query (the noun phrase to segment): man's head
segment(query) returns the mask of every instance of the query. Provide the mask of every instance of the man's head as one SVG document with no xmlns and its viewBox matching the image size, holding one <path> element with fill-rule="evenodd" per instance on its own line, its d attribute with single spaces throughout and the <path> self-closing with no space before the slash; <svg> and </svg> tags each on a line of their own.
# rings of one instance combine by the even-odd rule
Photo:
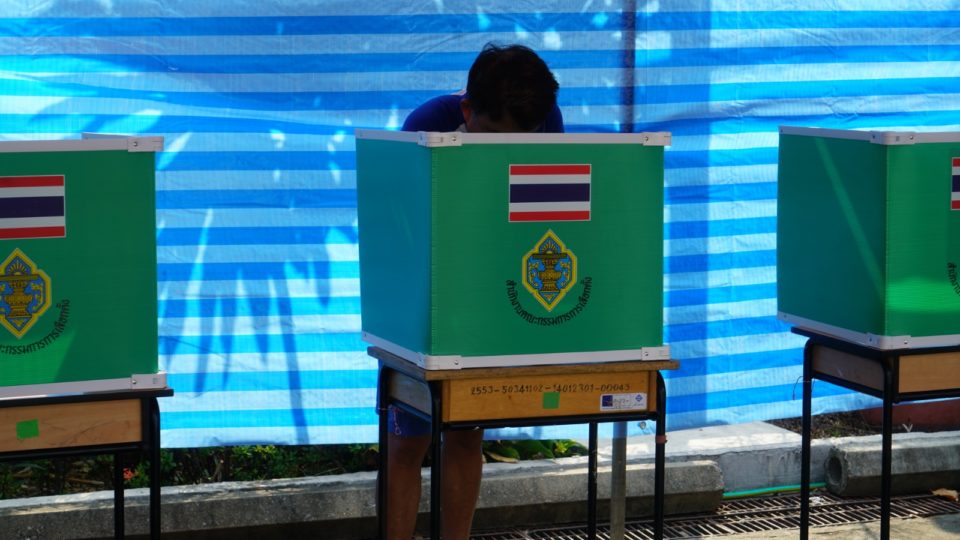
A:
<svg viewBox="0 0 960 540">
<path fill-rule="evenodd" d="M 482 50 L 468 72 L 467 95 L 461 103 L 467 130 L 474 132 L 530 132 L 538 129 L 556 105 L 556 95 L 559 85 L 547 66 L 533 50 L 521 45 L 513 45 L 504 47 L 488 44 Z"/>
</svg>

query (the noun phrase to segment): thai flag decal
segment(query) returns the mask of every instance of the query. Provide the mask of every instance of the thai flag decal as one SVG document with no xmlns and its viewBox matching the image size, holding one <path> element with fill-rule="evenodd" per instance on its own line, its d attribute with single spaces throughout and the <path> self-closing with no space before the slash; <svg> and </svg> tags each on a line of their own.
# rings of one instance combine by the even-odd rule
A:
<svg viewBox="0 0 960 540">
<path fill-rule="evenodd" d="M 508 221 L 513 222 L 552 221 L 590 221 L 591 181 L 591 164 L 564 164 L 520 165 L 514 164 L 509 166 L 509 198 Z"/>
<path fill-rule="evenodd" d="M 39 175 L 35 176 L 12 176 L 0 177 L 0 239 L 56 238 L 65 236 L 65 192 L 63 175 Z"/>
<path fill-rule="evenodd" d="M 954 157 L 952 160 L 952 172 L 951 195 L 951 210 L 960 210 L 960 157 Z"/>
</svg>

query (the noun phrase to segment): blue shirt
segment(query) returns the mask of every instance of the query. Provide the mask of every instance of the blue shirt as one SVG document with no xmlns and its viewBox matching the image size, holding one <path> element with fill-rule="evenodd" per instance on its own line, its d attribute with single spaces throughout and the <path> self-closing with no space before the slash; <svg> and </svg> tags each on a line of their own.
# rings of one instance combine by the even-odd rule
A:
<svg viewBox="0 0 960 540">
<path fill-rule="evenodd" d="M 417 131 L 450 132 L 461 130 L 464 125 L 464 120 L 460 105 L 460 101 L 465 97 L 461 94 L 449 94 L 433 98 L 424 103 L 411 112 L 405 120 L 402 127 L 402 131 Z M 556 105 L 553 110 L 548 116 L 538 132 L 555 133 L 563 133 L 564 129 L 561 111 Z"/>
</svg>

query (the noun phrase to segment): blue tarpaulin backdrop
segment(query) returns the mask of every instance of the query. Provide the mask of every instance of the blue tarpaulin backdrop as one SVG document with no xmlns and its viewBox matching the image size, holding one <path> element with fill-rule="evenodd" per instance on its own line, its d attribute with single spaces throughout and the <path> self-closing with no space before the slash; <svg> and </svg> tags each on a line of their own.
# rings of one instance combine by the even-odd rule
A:
<svg viewBox="0 0 960 540">
<path fill-rule="evenodd" d="M 619 2 L 608 0 L 329 0 L 314 2 L 291 0 L 46 0 L 0 0 L 0 139 L 72 138 L 84 131 L 165 136 L 167 149 L 157 157 L 160 359 L 177 396 L 162 400 L 163 444 L 171 447 L 253 443 L 339 443 L 375 441 L 375 364 L 365 355 L 360 330 L 353 129 L 398 127 L 409 110 L 431 96 L 460 89 L 476 52 L 488 41 L 525 43 L 541 53 L 561 81 L 560 102 L 569 132 L 670 131 L 675 137 L 666 154 L 665 335 L 683 369 L 668 376 L 669 429 L 799 416 L 801 340 L 776 319 L 775 263 L 777 127 L 783 125 L 878 129 L 960 130 L 960 3 L 955 0 L 674 0 Z M 872 400 L 817 382 L 815 413 L 859 408 Z M 530 436 L 560 433 L 529 429 Z"/>
</svg>

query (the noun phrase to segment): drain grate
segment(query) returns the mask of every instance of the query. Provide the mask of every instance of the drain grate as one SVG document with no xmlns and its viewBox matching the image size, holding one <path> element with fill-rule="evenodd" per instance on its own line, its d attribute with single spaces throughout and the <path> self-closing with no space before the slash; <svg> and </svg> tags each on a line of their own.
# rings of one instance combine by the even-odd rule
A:
<svg viewBox="0 0 960 540">
<path fill-rule="evenodd" d="M 799 528 L 799 494 L 794 494 L 729 501 L 723 503 L 715 514 L 672 517 L 666 519 L 664 525 L 664 537 L 678 539 L 730 535 L 739 533 L 772 531 Z M 880 520 L 879 498 L 841 498 L 825 492 L 811 495 L 810 527 L 815 527 L 870 522 Z M 891 502 L 891 516 L 895 518 L 921 518 L 960 512 L 960 504 L 929 495 L 895 496 Z M 472 535 L 472 540 L 579 540 L 586 537 L 586 526 L 579 525 L 531 530 L 509 530 Z M 650 520 L 627 522 L 624 535 L 625 540 L 649 540 L 653 538 L 653 526 Z M 607 525 L 599 525 L 597 538 L 604 540 L 610 538 Z"/>
</svg>

